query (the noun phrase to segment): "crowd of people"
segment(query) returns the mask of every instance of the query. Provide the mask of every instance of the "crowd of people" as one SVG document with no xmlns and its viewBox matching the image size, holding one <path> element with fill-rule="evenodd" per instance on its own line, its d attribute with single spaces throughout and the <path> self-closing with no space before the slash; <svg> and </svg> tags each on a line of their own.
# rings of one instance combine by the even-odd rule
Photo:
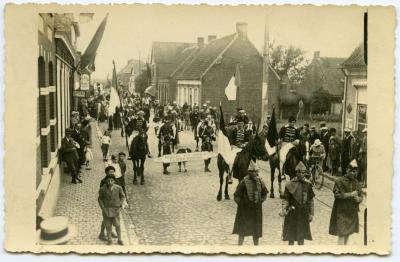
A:
<svg viewBox="0 0 400 262">
<path fill-rule="evenodd" d="M 149 121 L 155 122 L 155 134 L 158 139 L 158 157 L 174 153 L 185 153 L 192 152 L 191 148 L 179 146 L 179 133 L 184 130 L 192 131 L 195 146 L 194 151 L 213 151 L 213 143 L 216 139 L 220 118 L 218 109 L 208 101 L 201 106 L 184 104 L 180 106 L 173 102 L 162 105 L 157 101 L 120 91 L 121 105 L 110 111 L 110 97 L 106 95 L 82 99 L 77 111 L 71 113 L 71 127 L 66 130 L 62 142 L 61 155 L 70 170 L 73 184 L 82 183 L 82 167 L 90 168 L 90 160 L 94 159 L 91 150 L 92 143 L 90 119 L 96 119 L 100 122 L 108 121 L 108 129 L 99 134 L 106 175 L 101 182 L 98 199 L 103 217 L 99 238 L 111 245 L 113 236 L 118 239 L 118 244 L 123 245 L 120 226 L 120 208 L 127 206 L 125 182 L 126 163 L 124 151 L 117 154 L 110 154 L 111 131 L 120 130 L 121 137 L 126 137 L 128 149 L 133 138 L 140 133 L 149 133 Z M 329 233 L 338 237 L 338 244 L 347 244 L 350 235 L 358 231 L 358 206 L 363 197 L 360 184 L 366 187 L 367 129 L 362 130 L 363 138 L 359 139 L 348 129 L 344 129 L 344 138 L 340 139 L 335 128 L 330 128 L 322 121 L 318 129 L 313 125 L 305 124 L 300 127 L 295 127 L 296 119 L 291 117 L 288 123 L 279 129 L 278 144 L 291 143 L 295 145 L 300 161 L 295 170 L 296 176 L 285 185 L 281 213 L 284 221 L 282 239 L 292 245 L 296 242 L 300 245 L 304 244 L 304 240 L 312 240 L 310 226 L 314 213 L 314 195 L 313 186 L 305 177 L 308 170 L 307 166 L 310 159 L 319 158 L 323 171 L 329 171 L 335 176 L 340 176 L 335 182 L 333 193 L 335 198 L 329 228 Z M 266 200 L 268 191 L 258 173 L 258 166 L 251 161 L 247 175 L 237 186 L 234 199 L 238 206 L 233 232 L 239 235 L 239 245 L 243 244 L 245 236 L 252 236 L 254 244 L 257 245 L 262 234 L 262 202 Z M 229 119 L 227 127 L 231 126 L 229 140 L 233 147 L 244 148 L 248 142 L 250 135 L 258 132 L 243 108 L 238 108 L 236 114 Z M 269 116 L 260 133 L 264 137 L 268 136 L 270 121 Z M 204 172 L 210 172 L 211 158 L 204 160 Z M 163 174 L 168 175 L 168 163 L 163 163 Z M 152 157 L 146 135 L 146 147 L 148 157 Z M 179 172 L 183 164 L 186 173 L 186 163 L 179 163 Z M 150 110 L 154 109 L 154 118 L 150 119 Z M 112 231 L 112 226 L 116 228 L 116 233 Z"/>
<path fill-rule="evenodd" d="M 344 128 L 344 136 L 342 140 L 338 135 L 336 128 L 327 126 L 326 122 L 321 122 L 318 129 L 315 125 L 310 125 L 307 123 L 300 127 L 295 127 L 296 119 L 290 116 L 288 123 L 279 130 L 279 138 L 283 143 L 288 142 L 294 143 L 298 145 L 298 153 L 303 162 L 307 163 L 311 159 L 318 159 L 322 169 L 325 172 L 329 172 L 334 176 L 343 176 L 346 172 L 348 164 L 354 159 L 360 168 L 356 178 L 366 187 L 367 185 L 367 127 L 360 132 L 352 131 L 348 128 Z"/>
</svg>

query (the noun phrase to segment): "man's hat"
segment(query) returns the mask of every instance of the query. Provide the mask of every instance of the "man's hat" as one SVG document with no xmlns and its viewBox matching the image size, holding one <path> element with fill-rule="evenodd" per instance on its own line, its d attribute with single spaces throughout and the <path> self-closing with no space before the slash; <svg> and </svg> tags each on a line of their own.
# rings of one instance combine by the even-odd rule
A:
<svg viewBox="0 0 400 262">
<path fill-rule="evenodd" d="M 352 131 L 348 128 L 346 128 L 345 127 L 344 132 L 350 132 Z"/>
<path fill-rule="evenodd" d="M 290 116 L 289 118 L 289 122 L 295 122 L 296 120 L 294 116 Z"/>
<path fill-rule="evenodd" d="M 328 127 L 327 126 L 323 126 L 322 128 L 321 126 L 321 130 L 325 130 L 323 131 L 328 130 Z"/>
<path fill-rule="evenodd" d="M 257 172 L 259 169 L 257 165 L 254 161 L 251 161 L 249 167 L 248 166 L 248 171 Z"/>
<path fill-rule="evenodd" d="M 117 158 L 117 157 L 114 153 L 112 156 L 111 154 L 111 159 L 114 160 L 118 159 Z"/>
<path fill-rule="evenodd" d="M 121 152 L 117 155 L 121 155 L 125 156 L 127 155 L 123 152 Z"/>
<path fill-rule="evenodd" d="M 307 123 L 305 123 L 304 126 L 309 127 L 309 124 Z"/>
<path fill-rule="evenodd" d="M 326 122 L 325 121 L 321 121 L 320 124 L 320 128 L 325 127 L 326 126 Z"/>
<path fill-rule="evenodd" d="M 66 128 L 65 130 L 65 134 L 68 135 L 69 135 L 73 134 L 73 130 L 70 128 Z"/>
<path fill-rule="evenodd" d="M 238 111 L 241 113 L 245 113 L 245 111 L 246 110 L 242 109 Z"/>
<path fill-rule="evenodd" d="M 41 222 L 39 231 L 37 229 L 37 240 L 39 244 L 44 245 L 50 245 L 65 244 L 71 239 L 76 236 L 77 230 L 74 224 L 69 224 L 67 217 L 61 216 L 56 216 L 45 219 Z"/>
<path fill-rule="evenodd" d="M 238 106 L 237 111 L 240 111 L 244 109 L 242 107 L 239 107 Z"/>
<path fill-rule="evenodd" d="M 143 110 L 139 110 L 137 113 L 139 116 L 139 114 L 144 115 L 144 111 Z"/>
<path fill-rule="evenodd" d="M 110 165 L 111 166 L 107 166 L 105 169 L 105 173 L 107 174 L 110 170 L 114 170 L 115 172 L 115 168 L 114 167 Z"/>
<path fill-rule="evenodd" d="M 297 165 L 295 169 L 295 171 L 307 171 L 307 169 L 302 161 L 300 161 Z"/>
<path fill-rule="evenodd" d="M 357 168 L 358 168 L 358 165 L 356 160 L 354 159 L 349 163 L 348 168 L 354 168 L 352 169 Z"/>
<path fill-rule="evenodd" d="M 318 139 L 317 138 L 314 142 L 314 145 L 318 146 L 321 145 L 321 141 Z"/>
<path fill-rule="evenodd" d="M 315 124 L 314 126 L 313 124 L 310 129 L 313 130 L 317 129 L 316 128 Z"/>
</svg>

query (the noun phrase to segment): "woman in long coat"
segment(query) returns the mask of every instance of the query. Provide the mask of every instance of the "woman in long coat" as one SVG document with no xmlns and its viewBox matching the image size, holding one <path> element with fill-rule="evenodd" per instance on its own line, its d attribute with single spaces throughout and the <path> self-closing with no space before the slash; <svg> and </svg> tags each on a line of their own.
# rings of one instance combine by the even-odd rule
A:
<svg viewBox="0 0 400 262">
<path fill-rule="evenodd" d="M 238 206 L 233 230 L 233 234 L 238 234 L 239 236 L 238 244 L 243 245 L 245 235 L 246 236 L 252 236 L 254 245 L 258 245 L 260 236 L 262 238 L 262 204 L 266 199 L 268 191 L 263 181 L 258 176 L 258 169 L 255 163 L 251 161 L 248 171 L 248 175 L 239 183 L 234 195 L 234 199 Z"/>
<path fill-rule="evenodd" d="M 359 217 L 358 219 L 359 204 L 363 199 L 360 185 L 356 178 L 358 171 L 357 163 L 354 159 L 349 165 L 347 169 L 346 175 L 337 179 L 334 186 L 333 191 L 335 198 L 330 219 L 329 234 L 338 236 L 338 245 L 347 245 L 348 241 L 350 235 L 359 231 Z"/>
</svg>

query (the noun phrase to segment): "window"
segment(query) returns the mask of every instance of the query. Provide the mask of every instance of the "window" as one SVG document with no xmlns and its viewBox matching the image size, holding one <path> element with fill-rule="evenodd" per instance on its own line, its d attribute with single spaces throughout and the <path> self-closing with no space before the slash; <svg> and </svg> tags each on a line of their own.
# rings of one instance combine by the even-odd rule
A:
<svg viewBox="0 0 400 262">
<path fill-rule="evenodd" d="M 38 27 L 39 31 L 43 33 L 44 33 L 44 21 L 42 16 L 40 15 L 39 14 Z"/>
<path fill-rule="evenodd" d="M 50 61 L 48 66 L 49 70 L 49 86 L 54 86 L 54 76 L 53 63 Z"/>
<path fill-rule="evenodd" d="M 41 55 L 38 60 L 38 87 L 45 87 L 46 85 L 45 75 L 46 73 L 45 65 L 45 61 L 43 57 Z"/>
</svg>

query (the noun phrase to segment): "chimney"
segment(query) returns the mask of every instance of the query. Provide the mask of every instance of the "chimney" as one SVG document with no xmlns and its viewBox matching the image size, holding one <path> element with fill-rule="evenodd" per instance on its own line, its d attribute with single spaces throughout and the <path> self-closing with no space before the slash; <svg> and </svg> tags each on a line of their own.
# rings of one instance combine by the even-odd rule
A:
<svg viewBox="0 0 400 262">
<path fill-rule="evenodd" d="M 197 40 L 198 47 L 200 48 L 204 47 L 204 37 L 198 37 Z"/>
<path fill-rule="evenodd" d="M 320 57 L 320 51 L 315 51 L 314 54 L 314 59 L 319 59 Z"/>
<path fill-rule="evenodd" d="M 218 37 L 215 35 L 208 35 L 207 43 L 208 43 L 216 39 Z"/>
<path fill-rule="evenodd" d="M 248 24 L 245 22 L 237 22 L 236 25 L 236 32 L 240 38 L 247 38 L 247 28 Z"/>
</svg>

